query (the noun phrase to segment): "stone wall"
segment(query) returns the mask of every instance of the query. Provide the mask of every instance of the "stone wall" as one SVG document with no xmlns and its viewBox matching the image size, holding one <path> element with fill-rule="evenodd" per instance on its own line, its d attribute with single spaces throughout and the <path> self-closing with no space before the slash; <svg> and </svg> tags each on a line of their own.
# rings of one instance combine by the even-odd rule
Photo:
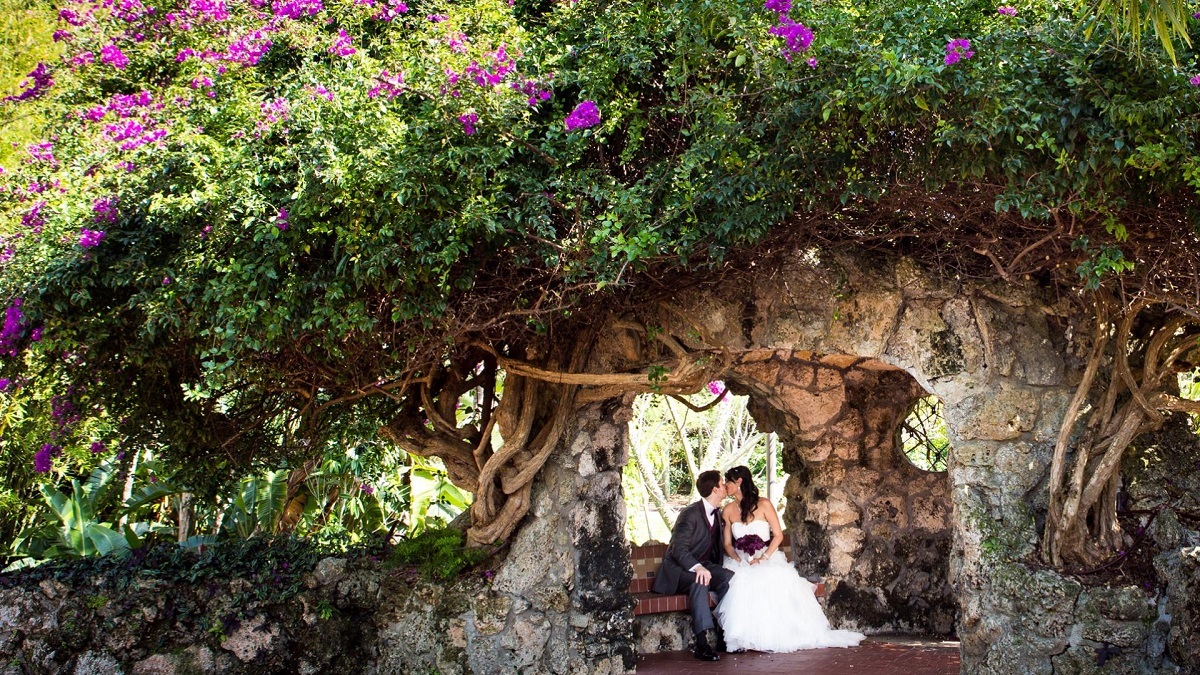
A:
<svg viewBox="0 0 1200 675">
<path fill-rule="evenodd" d="M 761 356 L 722 376 L 755 395 L 759 421 L 779 429 L 789 444 L 793 534 L 804 536 L 803 564 L 834 579 L 830 612 L 840 621 L 922 628 L 918 620 L 901 612 L 900 600 L 941 603 L 939 504 L 945 493 L 937 482 L 950 480 L 949 583 L 956 592 L 964 673 L 1198 673 L 1200 605 L 1200 535 L 1184 513 L 1160 513 L 1146 529 L 1159 545 L 1156 588 L 1090 588 L 1036 564 L 1036 543 L 1047 500 L 1045 485 L 1050 453 L 1087 346 L 1076 343 L 1067 312 L 1033 288 L 965 284 L 929 277 L 908 260 L 796 253 L 786 264 L 678 293 L 665 314 L 647 302 L 644 322 L 694 347 L 720 345 L 727 353 Z M 373 561 L 325 561 L 305 577 L 304 589 L 287 603 L 270 601 L 269 577 L 169 586 L 145 578 L 128 587 L 44 585 L 0 590 L 0 657 L 9 673 L 305 673 L 332 672 L 627 673 L 635 669 L 636 651 L 619 474 L 625 457 L 626 402 L 612 400 L 583 407 L 533 489 L 531 509 L 490 582 L 477 576 L 438 586 L 385 569 Z M 895 421 L 922 390 L 941 398 L 952 444 L 948 477 L 915 475 L 889 447 Z M 606 331 L 613 349 L 595 356 L 591 372 L 632 372 L 646 364 L 637 344 L 615 321 Z M 1186 461 L 1165 473 L 1129 483 L 1131 496 L 1153 500 L 1156 486 L 1196 477 L 1195 455 L 1183 453 Z M 940 633 L 942 617 L 923 626 Z"/>
<path fill-rule="evenodd" d="M 585 407 L 573 432 L 551 458 L 532 495 L 532 511 L 504 558 L 492 562 L 494 575 L 475 572 L 452 584 L 432 583 L 414 573 L 368 558 L 327 558 L 302 576 L 303 585 L 295 595 L 279 595 L 288 578 L 283 575 L 168 584 L 145 576 L 115 583 L 85 578 L 71 585 L 51 580 L 0 589 L 0 671 L 7 675 L 43 673 L 177 675 L 200 673 L 337 673 L 400 674 L 421 673 L 599 673 L 617 675 L 635 670 L 631 601 L 627 592 L 631 571 L 623 535 L 624 507 L 620 497 L 620 471 L 625 461 L 622 405 Z"/>
<path fill-rule="evenodd" d="M 642 318 L 695 348 L 718 345 L 729 353 L 762 353 L 768 359 L 816 361 L 827 355 L 848 355 L 905 371 L 920 387 L 942 400 L 952 447 L 949 467 L 951 536 L 949 581 L 958 599 L 957 632 L 962 642 L 964 673 L 1013 673 L 1088 672 L 1080 655 L 1095 645 L 1089 639 L 1119 625 L 1144 624 L 1148 630 L 1121 632 L 1123 642 L 1141 641 L 1123 650 L 1126 672 L 1187 672 L 1186 640 L 1174 639 L 1165 650 L 1154 648 L 1151 622 L 1128 590 L 1084 591 L 1079 584 L 1037 564 L 1036 545 L 1048 498 L 1045 487 L 1054 440 L 1081 370 L 1080 358 L 1089 345 L 1078 343 L 1069 308 L 1031 286 L 963 283 L 931 277 L 909 260 L 802 251 L 780 265 L 691 289 L 680 283 L 668 318 L 662 312 Z M 790 461 L 799 474 L 793 495 L 820 503 L 809 484 L 825 482 L 821 465 L 836 456 L 837 445 L 820 446 L 817 426 L 787 414 L 767 425 L 785 429 L 790 416 L 798 427 L 789 433 L 799 454 Z M 760 400 L 759 412 L 788 410 L 779 390 L 810 377 L 802 372 L 772 371 L 766 364 L 724 375 L 738 380 Z M 829 536 L 829 546 L 810 545 L 810 566 L 824 566 L 821 551 L 857 551 L 865 558 L 867 531 L 849 521 L 824 534 L 809 526 L 808 503 L 791 521 L 813 542 Z M 810 419 L 824 418 L 850 389 L 839 386 L 834 375 L 819 373 L 806 410 L 817 409 Z M 1177 551 L 1174 575 L 1160 599 L 1178 596 L 1191 582 L 1191 549 Z M 874 518 L 867 505 L 845 494 L 836 518 Z M 846 602 L 845 618 L 866 602 L 889 607 L 888 598 L 872 593 Z M 828 571 L 854 575 L 859 558 L 839 554 L 838 568 L 831 554 Z M 868 470 L 869 451 L 855 462 L 838 457 L 830 466 Z M 814 504 L 812 523 L 829 518 Z M 873 576 L 869 572 L 856 578 L 859 584 Z M 831 540 L 838 530 L 847 541 Z M 882 419 L 863 424 L 881 426 Z"/>
</svg>

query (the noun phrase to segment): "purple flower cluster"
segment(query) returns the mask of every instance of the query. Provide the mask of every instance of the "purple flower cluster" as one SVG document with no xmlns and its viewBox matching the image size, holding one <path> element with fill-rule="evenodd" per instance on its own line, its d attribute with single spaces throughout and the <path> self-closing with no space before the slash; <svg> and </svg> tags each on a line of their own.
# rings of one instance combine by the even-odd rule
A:
<svg viewBox="0 0 1200 675">
<path fill-rule="evenodd" d="M 68 427 L 80 421 L 82 416 L 70 396 L 75 393 L 74 388 L 69 388 L 66 395 L 56 395 L 51 398 L 51 415 L 53 419 L 57 424 L 59 428 L 55 433 L 60 434 L 64 433 Z"/>
<path fill-rule="evenodd" d="M 0 353 L 12 356 L 16 356 L 18 344 L 24 327 L 24 316 L 21 310 L 22 298 L 15 298 L 6 310 L 3 326 L 0 330 Z"/>
<path fill-rule="evenodd" d="M 356 53 L 356 49 L 352 46 L 353 40 L 344 29 L 339 29 L 338 36 L 332 45 L 329 47 L 328 52 L 337 56 L 344 57 L 350 56 Z"/>
<path fill-rule="evenodd" d="M 970 41 L 966 39 L 952 39 L 947 44 L 945 49 L 946 53 L 944 60 L 945 65 L 953 65 L 964 59 L 969 59 L 973 57 L 975 52 L 970 49 Z"/>
<path fill-rule="evenodd" d="M 600 112 L 594 101 L 590 100 L 585 100 L 576 106 L 576 107 L 564 120 L 567 132 L 590 128 L 600 123 Z"/>
<path fill-rule="evenodd" d="M 402 92 L 404 87 L 402 73 L 392 74 L 386 68 L 376 76 L 377 84 L 368 91 L 368 98 L 375 98 L 382 94 L 389 99 L 395 98 Z"/>
<path fill-rule="evenodd" d="M 790 64 L 795 54 L 806 51 L 810 46 L 814 38 L 813 31 L 803 24 L 795 21 L 788 14 L 791 9 L 791 0 L 766 0 L 763 8 L 777 14 L 778 23 L 769 30 L 770 34 L 783 38 L 785 43 L 781 53 Z"/>
<path fill-rule="evenodd" d="M 1191 77 L 1189 81 L 1192 86 L 1200 86 L 1200 74 L 1198 74 L 1192 77 Z"/>
<path fill-rule="evenodd" d="M 33 204 L 31 208 L 22 217 L 22 225 L 30 229 L 36 234 L 42 231 L 45 219 L 41 212 L 47 205 L 46 201 L 39 200 Z"/>
<path fill-rule="evenodd" d="M 997 13 L 1001 15 L 1006 16 L 1013 17 L 1017 15 L 1017 11 L 1015 7 L 1009 6 L 1001 6 L 997 8 Z"/>
<path fill-rule="evenodd" d="M 521 92 L 528 96 L 527 103 L 531 108 L 535 108 L 540 102 L 548 100 L 552 97 L 552 90 L 538 82 L 534 80 L 525 80 L 525 83 L 513 82 L 511 86 L 513 89 Z"/>
<path fill-rule="evenodd" d="M 316 15 L 324 9 L 321 0 L 276 0 L 272 5 L 272 10 L 275 16 L 283 18 L 298 19 L 305 15 L 312 16 Z"/>
<path fill-rule="evenodd" d="M 426 20 L 432 23 L 439 23 L 448 20 L 449 16 L 442 14 L 431 14 L 426 16 Z"/>
<path fill-rule="evenodd" d="M 37 473 L 48 473 L 52 466 L 53 459 L 61 454 L 61 447 L 47 443 L 35 454 L 34 461 L 34 468 Z"/>
<path fill-rule="evenodd" d="M 154 14 L 154 9 L 148 9 L 138 0 L 119 0 L 113 4 L 112 12 L 114 16 L 126 22 L 131 23 L 135 22 L 148 14 Z"/>
<path fill-rule="evenodd" d="M 260 109 L 263 115 L 257 126 L 260 132 L 272 124 L 288 120 L 290 116 L 290 104 L 287 98 L 278 97 L 269 101 L 265 101 L 260 104 Z"/>
<path fill-rule="evenodd" d="M 107 448 L 105 443 L 102 441 L 96 441 L 90 444 L 90 452 L 95 455 L 101 454 L 106 451 Z"/>
<path fill-rule="evenodd" d="M 310 98 L 322 97 L 329 101 L 334 101 L 334 94 L 322 85 L 306 85 L 305 90 L 310 93 Z"/>
<path fill-rule="evenodd" d="M 106 125 L 105 130 L 105 135 L 111 140 L 115 142 L 120 142 L 141 135 L 145 129 L 144 125 L 136 119 L 128 119 L 120 123 Z"/>
<path fill-rule="evenodd" d="M 58 15 L 59 19 L 71 26 L 76 27 L 80 27 L 86 25 L 91 19 L 94 8 L 89 8 L 86 13 L 82 16 L 73 10 L 68 8 L 64 8 L 59 11 Z"/>
<path fill-rule="evenodd" d="M 123 70 L 128 66 L 130 62 L 127 56 L 114 44 L 109 44 L 101 49 L 101 61 L 112 66 L 118 70 Z"/>
<path fill-rule="evenodd" d="M 5 97 L 3 102 L 17 102 L 35 99 L 43 95 L 48 88 L 54 84 L 50 71 L 46 64 L 39 62 L 35 68 L 27 75 L 27 79 L 21 82 L 20 86 L 23 90 L 18 94 Z"/>
<path fill-rule="evenodd" d="M 376 14 L 372 18 L 379 21 L 389 22 L 399 17 L 408 11 L 408 7 L 405 2 L 398 0 L 388 0 L 387 4 Z"/>
<path fill-rule="evenodd" d="M 784 38 L 785 44 L 783 51 L 784 58 L 790 62 L 794 54 L 806 51 L 814 39 L 813 31 L 801 23 L 796 22 L 786 16 L 780 16 L 780 23 L 770 29 L 771 34 Z"/>
<path fill-rule="evenodd" d="M 762 538 L 755 534 L 747 534 L 733 540 L 733 548 L 744 553 L 749 557 L 753 557 L 759 551 L 767 548 L 768 544 Z"/>
<path fill-rule="evenodd" d="M 184 25 L 188 20 L 202 22 L 206 21 L 213 22 L 222 22 L 228 20 L 229 14 L 224 0 L 191 0 L 186 11 L 166 15 L 167 20 L 185 30 Z"/>
<path fill-rule="evenodd" d="M 106 233 L 101 230 L 92 230 L 84 228 L 81 231 L 78 244 L 81 248 L 88 249 L 98 246 L 106 237 Z"/>
<path fill-rule="evenodd" d="M 371 485 L 366 483 L 362 483 L 359 487 L 360 491 L 368 495 L 373 495 L 375 492 L 375 488 Z"/>
<path fill-rule="evenodd" d="M 507 75 L 515 70 L 515 61 L 507 54 L 506 45 L 502 44 L 496 51 L 490 54 L 491 62 L 490 66 L 482 66 L 475 60 L 465 69 L 463 74 L 471 77 L 480 87 L 497 86 L 504 80 Z"/>
<path fill-rule="evenodd" d="M 255 66 L 269 50 L 273 44 L 264 30 L 256 30 L 230 43 L 226 52 L 222 57 L 225 60 L 246 66 Z"/>
<path fill-rule="evenodd" d="M 117 219 L 117 205 L 118 201 L 117 197 L 105 196 L 94 201 L 92 206 L 94 223 L 114 223 Z"/>
<path fill-rule="evenodd" d="M 463 33 L 457 32 L 447 36 L 446 41 L 447 44 L 453 53 L 466 53 L 468 50 L 467 43 L 470 39 Z"/>
<path fill-rule="evenodd" d="M 476 131 L 475 125 L 478 121 L 478 115 L 474 113 L 466 113 L 459 116 L 458 120 L 462 125 L 464 133 L 468 136 L 474 135 Z"/>
<path fill-rule="evenodd" d="M 54 144 L 49 142 L 36 143 L 28 145 L 26 149 L 30 157 L 30 162 L 45 162 L 51 164 L 58 164 L 53 152 Z"/>
<path fill-rule="evenodd" d="M 285 208 L 280 208 L 275 219 L 275 226 L 281 231 L 287 230 L 289 226 L 289 214 Z"/>
<path fill-rule="evenodd" d="M 707 384 L 707 389 L 711 395 L 717 395 L 721 394 L 724 390 L 724 383 L 721 381 L 712 381 Z"/>
</svg>

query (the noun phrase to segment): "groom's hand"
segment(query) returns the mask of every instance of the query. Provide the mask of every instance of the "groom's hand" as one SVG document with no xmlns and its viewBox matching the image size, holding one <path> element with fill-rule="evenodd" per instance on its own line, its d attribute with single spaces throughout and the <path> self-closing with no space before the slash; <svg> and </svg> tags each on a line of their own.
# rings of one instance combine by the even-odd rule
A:
<svg viewBox="0 0 1200 675">
<path fill-rule="evenodd" d="M 706 586 L 710 583 L 712 576 L 712 572 L 703 566 L 700 566 L 695 572 L 696 577 L 695 582 L 696 584 Z"/>
</svg>

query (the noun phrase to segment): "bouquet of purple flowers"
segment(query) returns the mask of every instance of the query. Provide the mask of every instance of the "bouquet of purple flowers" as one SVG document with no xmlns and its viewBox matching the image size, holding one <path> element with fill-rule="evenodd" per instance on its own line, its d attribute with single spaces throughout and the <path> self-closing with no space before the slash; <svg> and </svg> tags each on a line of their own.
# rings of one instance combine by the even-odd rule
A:
<svg viewBox="0 0 1200 675">
<path fill-rule="evenodd" d="M 735 550 L 745 553 L 747 558 L 753 557 L 759 551 L 767 548 L 768 543 L 759 536 L 755 534 L 746 534 L 733 540 L 733 546 Z"/>
</svg>

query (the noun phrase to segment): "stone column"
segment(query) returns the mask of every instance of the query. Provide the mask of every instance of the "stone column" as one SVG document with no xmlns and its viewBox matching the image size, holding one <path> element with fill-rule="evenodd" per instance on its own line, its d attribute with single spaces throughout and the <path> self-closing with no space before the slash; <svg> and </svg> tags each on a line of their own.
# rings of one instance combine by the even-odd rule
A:
<svg viewBox="0 0 1200 675">
<path fill-rule="evenodd" d="M 1048 497 L 1044 483 L 1060 422 L 1072 392 L 1060 350 L 1065 340 L 1050 329 L 1043 314 L 1034 306 L 1007 305 L 977 296 L 954 298 L 938 303 L 935 315 L 920 307 L 902 317 L 898 343 L 919 351 L 903 354 L 916 361 L 929 386 L 943 401 L 952 446 L 949 470 L 952 486 L 954 538 L 951 572 L 960 600 L 959 636 L 962 641 L 964 673 L 1051 673 L 1051 657 L 1067 647 L 1080 586 L 1058 574 L 1026 565 L 1034 556 Z"/>
<path fill-rule="evenodd" d="M 632 598 L 627 591 L 632 575 L 625 535 L 625 510 L 621 487 L 621 471 L 625 462 L 628 407 L 615 400 L 587 405 L 576 413 L 572 429 L 544 467 L 533 490 L 531 512 L 511 542 L 510 552 L 494 578 L 487 603 L 475 603 L 473 629 L 468 631 L 469 670 L 478 673 L 512 673 L 521 672 L 621 674 L 634 671 L 636 663 L 633 636 Z"/>
</svg>

